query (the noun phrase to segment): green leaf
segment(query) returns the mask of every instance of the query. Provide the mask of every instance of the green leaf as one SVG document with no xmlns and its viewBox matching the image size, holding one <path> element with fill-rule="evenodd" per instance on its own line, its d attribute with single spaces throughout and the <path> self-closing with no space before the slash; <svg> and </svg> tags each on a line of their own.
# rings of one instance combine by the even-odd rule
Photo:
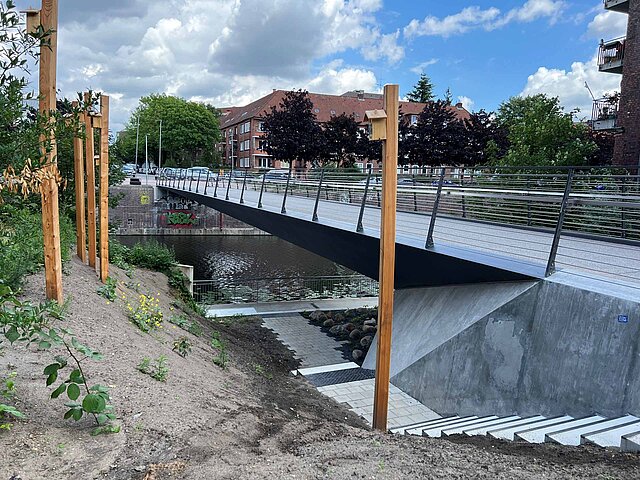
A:
<svg viewBox="0 0 640 480">
<path fill-rule="evenodd" d="M 74 401 L 78 399 L 80 395 L 80 390 L 79 386 L 75 383 L 72 383 L 68 385 L 67 394 L 70 400 L 74 400 Z"/>
<path fill-rule="evenodd" d="M 83 398 L 82 406 L 85 411 L 89 413 L 98 413 L 102 412 L 105 408 L 106 404 L 105 400 L 100 396 L 96 394 L 88 394 Z"/>
<path fill-rule="evenodd" d="M 97 414 L 97 420 L 99 425 L 102 425 L 108 421 L 108 419 L 107 415 L 103 414 L 99 414 L 98 416 Z"/>
<path fill-rule="evenodd" d="M 46 384 L 48 386 L 52 385 L 57 379 L 58 376 L 57 373 L 53 373 L 49 375 L 47 379 Z"/>
<path fill-rule="evenodd" d="M 71 373 L 69 377 L 70 380 L 75 383 L 83 383 L 83 379 L 81 373 L 79 369 L 74 369 Z"/>
<path fill-rule="evenodd" d="M 56 363 L 46 366 L 43 373 L 46 375 L 57 374 L 58 370 L 62 367 L 57 363 Z"/>
<path fill-rule="evenodd" d="M 81 409 L 74 409 L 73 412 L 72 416 L 75 421 L 79 421 L 82 417 L 83 413 L 83 410 Z"/>
<path fill-rule="evenodd" d="M 63 383 L 57 387 L 51 394 L 51 398 L 53 399 L 57 398 L 63 393 L 64 393 L 67 387 L 65 383 Z"/>
<path fill-rule="evenodd" d="M 75 410 L 76 409 L 70 409 L 65 413 L 64 418 L 65 420 L 71 418 Z"/>
<path fill-rule="evenodd" d="M 13 343 L 20 338 L 20 334 L 18 332 L 16 327 L 15 326 L 11 326 L 9 330 L 5 332 L 5 336 L 10 343 Z"/>
<path fill-rule="evenodd" d="M 41 340 L 38 345 L 40 349 L 47 349 L 51 348 L 51 343 L 43 340 Z"/>
</svg>

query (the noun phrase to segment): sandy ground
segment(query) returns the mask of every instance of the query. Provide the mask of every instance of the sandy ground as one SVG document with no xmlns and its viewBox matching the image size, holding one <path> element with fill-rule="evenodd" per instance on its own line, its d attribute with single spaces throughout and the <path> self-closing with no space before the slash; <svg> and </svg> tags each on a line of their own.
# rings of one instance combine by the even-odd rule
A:
<svg viewBox="0 0 640 480">
<path fill-rule="evenodd" d="M 99 284 L 92 270 L 73 260 L 64 279 L 65 295 L 72 297 L 69 316 L 58 324 L 72 329 L 79 339 L 105 354 L 104 360 L 85 364 L 90 383 L 109 384 L 122 432 L 110 435 L 90 436 L 93 426 L 87 418 L 77 423 L 63 420 L 65 408 L 61 399 L 50 401 L 42 370 L 56 352 L 38 352 L 35 348 L 9 347 L 0 359 L 0 373 L 6 373 L 9 365 L 17 366 L 17 406 L 29 416 L 26 421 L 17 422 L 11 432 L 0 432 L 0 480 L 63 479 L 326 479 L 409 479 L 416 478 L 543 479 L 598 478 L 603 480 L 640 478 L 640 456 L 582 447 L 533 446 L 458 437 L 452 441 L 409 437 L 396 437 L 371 431 L 351 412 L 320 394 L 303 379 L 287 374 L 296 364 L 290 353 L 254 318 L 237 318 L 222 324 L 200 319 L 206 335 L 198 338 L 172 327 L 167 321 L 162 332 L 151 335 L 140 332 L 128 321 L 122 299 L 110 304 L 95 293 Z M 140 284 L 140 292 L 159 295 L 166 317 L 175 306 L 164 275 L 136 269 L 133 281 Z M 163 354 L 169 358 L 170 374 L 165 384 L 135 370 L 142 357 L 156 357 Z M 214 329 L 229 343 L 229 369 L 223 370 L 212 363 L 215 352 L 209 344 Z M 193 343 L 193 351 L 184 359 L 172 351 L 173 339 L 186 334 Z M 42 301 L 43 277 L 34 276 L 25 289 L 25 297 Z M 132 281 L 114 266 L 112 275 L 120 281 Z M 119 283 L 119 292 L 132 296 L 135 292 Z"/>
</svg>

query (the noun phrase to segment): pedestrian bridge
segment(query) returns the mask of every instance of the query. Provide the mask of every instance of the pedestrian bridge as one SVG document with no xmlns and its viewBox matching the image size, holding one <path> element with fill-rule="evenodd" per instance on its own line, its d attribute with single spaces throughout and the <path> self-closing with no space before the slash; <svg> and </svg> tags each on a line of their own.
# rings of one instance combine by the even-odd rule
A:
<svg viewBox="0 0 640 480">
<path fill-rule="evenodd" d="M 627 288 L 640 288 L 640 177 L 627 175 L 578 173 L 571 169 L 553 172 L 533 169 L 522 171 L 443 168 L 421 176 L 398 176 L 396 288 L 543 279 L 547 277 L 580 280 L 597 280 Z M 175 196 L 206 205 L 370 277 L 378 278 L 381 189 L 380 175 L 374 173 L 352 174 L 313 171 L 287 178 L 269 179 L 267 174 L 212 175 L 207 178 L 159 178 L 157 184 L 169 197 Z"/>
</svg>

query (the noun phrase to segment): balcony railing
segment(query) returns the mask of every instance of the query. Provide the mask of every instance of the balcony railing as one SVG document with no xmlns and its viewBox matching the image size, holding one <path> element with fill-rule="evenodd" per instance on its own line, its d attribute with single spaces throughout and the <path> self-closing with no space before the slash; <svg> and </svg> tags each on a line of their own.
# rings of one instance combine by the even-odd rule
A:
<svg viewBox="0 0 640 480">
<path fill-rule="evenodd" d="M 618 101 L 614 99 L 606 98 L 594 100 L 592 112 L 592 129 L 598 131 L 603 131 L 618 130 Z"/>
<path fill-rule="evenodd" d="M 629 9 L 630 0 L 603 0 L 605 9 L 611 10 L 624 13 L 628 13 Z"/>
<path fill-rule="evenodd" d="M 626 38 L 622 37 L 606 42 L 602 42 L 599 49 L 598 62 L 599 70 L 603 72 L 618 73 L 622 73 L 623 62 Z"/>
</svg>

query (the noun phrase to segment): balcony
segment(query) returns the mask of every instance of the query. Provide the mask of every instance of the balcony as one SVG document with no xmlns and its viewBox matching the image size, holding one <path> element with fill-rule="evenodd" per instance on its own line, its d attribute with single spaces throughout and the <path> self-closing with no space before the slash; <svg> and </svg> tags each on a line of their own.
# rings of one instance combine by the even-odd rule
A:
<svg viewBox="0 0 640 480">
<path fill-rule="evenodd" d="M 624 13 L 628 13 L 629 9 L 630 0 L 604 0 L 604 5 L 605 9 Z"/>
<path fill-rule="evenodd" d="M 613 97 L 595 100 L 593 104 L 591 126 L 594 131 L 610 131 L 608 132 L 620 131 L 621 129 L 618 125 L 618 98 Z"/>
<path fill-rule="evenodd" d="M 622 74 L 623 68 L 623 62 L 626 38 L 622 37 L 606 42 L 602 41 L 600 45 L 598 57 L 598 63 L 599 71 L 602 72 Z"/>
</svg>

